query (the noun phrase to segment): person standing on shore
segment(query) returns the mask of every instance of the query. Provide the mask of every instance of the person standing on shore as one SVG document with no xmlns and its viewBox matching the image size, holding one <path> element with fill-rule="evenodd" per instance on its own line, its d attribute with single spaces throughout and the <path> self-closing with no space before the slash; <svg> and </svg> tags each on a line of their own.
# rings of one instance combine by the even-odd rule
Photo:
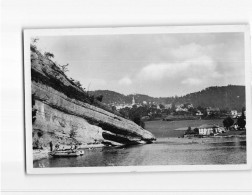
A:
<svg viewBox="0 0 252 195">
<path fill-rule="evenodd" d="M 53 151 L 53 144 L 51 140 L 49 144 L 50 146 L 50 151 Z"/>
<path fill-rule="evenodd" d="M 60 144 L 56 143 L 55 148 L 57 150 L 59 150 L 59 145 Z"/>
</svg>

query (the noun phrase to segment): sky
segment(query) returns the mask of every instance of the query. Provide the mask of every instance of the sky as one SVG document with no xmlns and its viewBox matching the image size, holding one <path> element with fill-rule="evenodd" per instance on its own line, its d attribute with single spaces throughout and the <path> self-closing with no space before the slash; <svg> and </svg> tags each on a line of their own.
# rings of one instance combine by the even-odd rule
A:
<svg viewBox="0 0 252 195">
<path fill-rule="evenodd" d="M 238 85 L 245 85 L 244 38 L 243 33 L 182 33 L 178 34 L 159 34 L 97 35 L 59 36 L 48 36 L 38 37 L 37 48 L 43 52 L 51 52 L 55 56 L 53 60 L 60 64 L 65 64 L 69 63 L 69 71 L 67 75 L 72 78 L 81 82 L 84 88 L 91 90 L 112 90 L 126 95 L 136 93 L 149 95 L 155 97 L 168 97 L 177 95 L 179 96 L 198 91 L 211 86 L 224 86 L 229 84 Z"/>
</svg>

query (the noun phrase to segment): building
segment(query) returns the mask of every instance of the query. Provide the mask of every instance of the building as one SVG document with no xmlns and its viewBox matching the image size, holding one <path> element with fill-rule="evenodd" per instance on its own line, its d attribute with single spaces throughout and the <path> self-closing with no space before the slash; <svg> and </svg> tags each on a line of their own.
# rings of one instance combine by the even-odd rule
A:
<svg viewBox="0 0 252 195">
<path fill-rule="evenodd" d="M 231 110 L 231 114 L 232 118 L 237 118 L 238 114 L 237 110 Z"/>
<path fill-rule="evenodd" d="M 172 108 L 172 104 L 166 104 L 164 105 L 165 109 L 169 109 Z"/>
<path fill-rule="evenodd" d="M 147 105 L 147 102 L 145 101 L 143 101 L 143 105 Z"/>
<path fill-rule="evenodd" d="M 135 100 L 133 95 L 132 101 L 132 105 L 135 105 Z"/>
<path fill-rule="evenodd" d="M 242 112 L 238 112 L 237 114 L 237 118 L 242 116 Z"/>
<path fill-rule="evenodd" d="M 237 110 L 231 110 L 231 115 L 233 116 L 237 116 L 238 113 Z"/>
<path fill-rule="evenodd" d="M 193 106 L 193 104 L 185 103 L 187 104 L 184 104 L 176 105 L 176 112 L 182 111 L 183 112 L 189 112 L 187 111 L 191 108 L 195 108 Z"/>
<path fill-rule="evenodd" d="M 196 127 L 191 127 L 189 131 L 189 127 L 184 127 L 176 129 L 175 130 L 181 131 L 185 131 L 185 136 L 201 137 L 204 136 L 212 136 L 217 135 L 217 134 L 226 132 L 225 128 L 220 126 L 216 125 L 203 124 L 203 125 Z"/>
<path fill-rule="evenodd" d="M 204 136 L 213 135 L 219 133 L 224 133 L 225 131 L 226 130 L 222 127 L 220 127 L 216 125 L 202 124 L 204 125 L 202 125 L 198 127 L 197 126 L 199 133 L 199 135 L 206 135 Z"/>
<path fill-rule="evenodd" d="M 193 104 L 188 104 L 187 106 L 188 110 L 189 108 L 193 108 Z"/>
<path fill-rule="evenodd" d="M 178 107 L 177 105 L 176 112 L 184 111 L 182 112 L 188 112 L 188 109 L 183 107 L 184 106 L 179 105 Z"/>
<path fill-rule="evenodd" d="M 207 107 L 207 115 L 215 114 L 216 113 L 220 113 L 220 109 L 218 108 L 213 108 L 209 107 L 208 109 Z"/>
<path fill-rule="evenodd" d="M 198 111 L 197 109 L 196 116 L 203 116 L 203 114 L 199 109 Z"/>
</svg>

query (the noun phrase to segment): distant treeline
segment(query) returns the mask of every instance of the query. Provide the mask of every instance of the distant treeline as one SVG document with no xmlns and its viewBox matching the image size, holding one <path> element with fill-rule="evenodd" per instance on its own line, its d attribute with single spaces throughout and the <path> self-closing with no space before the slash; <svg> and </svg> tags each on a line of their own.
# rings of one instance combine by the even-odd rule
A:
<svg viewBox="0 0 252 195">
<path fill-rule="evenodd" d="M 245 107 L 245 86 L 231 85 L 226 86 L 219 86 L 209 87 L 201 91 L 193 93 L 188 94 L 184 96 L 162 97 L 157 98 L 146 95 L 139 94 L 135 94 L 134 97 L 136 103 L 143 103 L 143 101 L 150 102 L 155 102 L 158 104 L 180 104 L 191 103 L 195 107 L 201 106 L 202 107 L 217 107 L 221 109 L 229 110 L 234 109 L 241 111 L 241 107 Z M 124 95 L 113 91 L 105 90 L 99 90 L 90 92 L 95 96 L 103 95 L 103 103 L 108 104 L 118 104 L 131 103 L 133 95 Z"/>
<path fill-rule="evenodd" d="M 167 98 L 167 102 L 181 103 L 185 103 L 186 102 L 191 103 L 196 107 L 200 106 L 203 107 L 216 107 L 222 109 L 228 110 L 233 109 L 241 111 L 242 108 L 245 107 L 245 86 L 241 86 L 229 85 L 227 86 L 221 86 L 209 87 L 201 91 L 193 93 L 180 97 L 171 98 Z"/>
</svg>

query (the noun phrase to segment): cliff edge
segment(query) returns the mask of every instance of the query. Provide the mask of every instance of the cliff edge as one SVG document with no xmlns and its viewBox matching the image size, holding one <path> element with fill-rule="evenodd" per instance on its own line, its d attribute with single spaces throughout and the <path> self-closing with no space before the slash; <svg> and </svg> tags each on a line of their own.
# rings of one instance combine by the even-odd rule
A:
<svg viewBox="0 0 252 195">
<path fill-rule="evenodd" d="M 84 145 L 101 143 L 114 145 L 121 144 L 129 144 L 150 143 L 154 141 L 155 137 L 148 131 L 139 126 L 133 122 L 122 117 L 115 111 L 95 99 L 94 96 L 89 95 L 86 91 L 76 84 L 73 79 L 68 78 L 59 66 L 56 65 L 52 60 L 35 49 L 31 47 L 31 68 L 32 90 L 32 106 L 33 110 L 32 114 L 33 120 L 33 148 L 48 147 L 50 141 L 64 145 L 75 144 Z"/>
</svg>

